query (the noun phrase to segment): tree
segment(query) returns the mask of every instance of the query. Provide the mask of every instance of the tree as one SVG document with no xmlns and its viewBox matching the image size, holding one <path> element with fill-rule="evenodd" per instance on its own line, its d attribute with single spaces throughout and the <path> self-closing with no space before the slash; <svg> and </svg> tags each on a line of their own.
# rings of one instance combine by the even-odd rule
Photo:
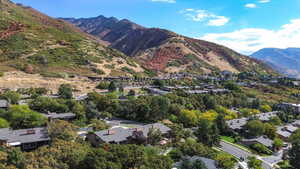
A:
<svg viewBox="0 0 300 169">
<path fill-rule="evenodd" d="M 160 87 L 164 87 L 165 85 L 165 81 L 157 79 L 155 81 L 154 79 L 153 85 Z"/>
<path fill-rule="evenodd" d="M 266 112 L 271 112 L 272 110 L 271 106 L 270 106 L 266 104 L 262 105 L 261 105 L 259 109 L 261 110 L 259 111 Z"/>
<path fill-rule="evenodd" d="M 196 110 L 192 110 L 182 109 L 178 117 L 178 121 L 179 121 L 184 124 L 184 126 L 188 127 L 195 126 L 198 124 L 199 118 L 200 113 Z"/>
<path fill-rule="evenodd" d="M 232 155 L 225 153 L 221 152 L 223 153 L 218 153 L 216 156 L 217 166 L 223 169 L 230 169 L 234 168 L 236 161 L 234 157 Z"/>
<path fill-rule="evenodd" d="M 282 140 L 278 138 L 275 138 L 273 141 L 273 149 L 276 150 L 280 150 L 283 146 L 284 144 Z"/>
<path fill-rule="evenodd" d="M 77 135 L 77 126 L 74 125 L 65 121 L 60 120 L 56 120 L 50 123 L 48 128 L 50 137 L 53 139 L 59 139 L 69 141 L 74 141 Z"/>
<path fill-rule="evenodd" d="M 265 131 L 264 125 L 261 121 L 257 120 L 252 120 L 248 122 L 245 127 L 247 130 L 249 135 L 252 136 L 257 137 L 263 135 Z"/>
<path fill-rule="evenodd" d="M 300 140 L 296 140 L 298 141 L 293 142 L 292 147 L 289 151 L 289 157 L 290 165 L 294 167 L 295 169 L 299 169 L 300 163 Z"/>
<path fill-rule="evenodd" d="M 111 92 L 113 92 L 117 90 L 117 87 L 114 81 L 113 81 L 109 84 L 108 89 L 108 91 Z"/>
<path fill-rule="evenodd" d="M 14 105 L 10 107 L 7 113 L 6 118 L 10 123 L 11 127 L 15 129 L 24 128 L 31 128 L 41 126 L 45 124 L 47 120 L 46 118 L 39 113 L 36 112 L 31 110 L 27 105 Z"/>
<path fill-rule="evenodd" d="M 59 96 L 64 99 L 72 99 L 73 95 L 72 90 L 73 92 L 71 85 L 69 84 L 63 84 L 61 85 L 60 86 L 58 92 Z"/>
<path fill-rule="evenodd" d="M 9 100 L 7 101 L 11 104 L 18 104 L 19 101 L 21 97 L 20 94 L 14 91 L 6 91 L 3 95 L 3 97 L 7 100 Z"/>
<path fill-rule="evenodd" d="M 215 99 L 211 96 L 207 95 L 205 95 L 203 99 L 204 104 L 207 110 L 212 109 L 216 109 L 217 104 Z"/>
<path fill-rule="evenodd" d="M 135 91 L 131 89 L 128 93 L 128 96 L 135 96 L 136 94 L 136 92 Z"/>
<path fill-rule="evenodd" d="M 262 161 L 259 160 L 255 157 L 249 157 L 248 160 L 247 164 L 248 164 L 249 169 L 263 169 L 262 166 Z"/>
<path fill-rule="evenodd" d="M 277 134 L 276 135 L 277 130 L 276 127 L 269 123 L 265 123 L 264 128 L 265 132 L 263 133 L 271 139 L 274 139 L 275 138 Z"/>
<path fill-rule="evenodd" d="M 220 141 L 220 137 L 219 132 L 217 126 L 213 123 L 206 120 L 200 120 L 198 127 L 198 128 L 195 134 L 199 141 L 206 145 L 211 147 L 217 145 L 219 145 Z"/>
<path fill-rule="evenodd" d="M 207 169 L 206 165 L 199 159 L 198 159 L 194 161 L 189 160 L 191 159 L 185 158 L 184 158 L 181 163 L 180 168 L 183 169 Z"/>
<path fill-rule="evenodd" d="M 1 118 L 0 119 L 0 129 L 3 128 L 8 128 L 9 126 L 9 124 L 5 119 Z"/>
<path fill-rule="evenodd" d="M 156 145 L 161 141 L 163 137 L 162 136 L 162 132 L 161 134 L 160 130 L 153 128 L 151 128 L 148 133 L 148 144 L 155 145 Z"/>
<path fill-rule="evenodd" d="M 105 121 L 94 119 L 92 119 L 91 122 L 93 129 L 96 131 L 104 130 L 109 128 L 109 124 L 108 126 Z"/>
</svg>

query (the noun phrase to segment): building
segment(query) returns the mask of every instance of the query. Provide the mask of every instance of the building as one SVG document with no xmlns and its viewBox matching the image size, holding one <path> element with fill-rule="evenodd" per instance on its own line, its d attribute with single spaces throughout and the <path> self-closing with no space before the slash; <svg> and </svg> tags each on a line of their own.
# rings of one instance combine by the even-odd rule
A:
<svg viewBox="0 0 300 169">
<path fill-rule="evenodd" d="M 280 103 L 282 104 L 278 104 L 277 107 L 279 109 L 283 111 L 293 111 L 295 113 L 299 114 L 300 112 L 300 104 L 286 103 Z"/>
<path fill-rule="evenodd" d="M 24 129 L 18 130 L 12 130 L 8 128 L 0 129 L 0 145 L 3 145 L 15 147 L 19 147 L 24 151 L 33 150 L 41 146 L 49 144 L 50 140 L 50 137 L 49 137 L 47 128 L 43 127 L 39 128 Z"/>
<path fill-rule="evenodd" d="M 169 132 L 172 130 L 168 127 L 160 123 L 153 123 L 155 124 L 151 124 L 145 125 L 139 128 L 130 128 L 130 129 L 119 127 L 114 128 L 106 130 L 98 131 L 99 132 L 90 133 L 87 135 L 87 139 L 92 143 L 92 145 L 97 147 L 100 144 L 104 143 L 121 144 L 130 143 L 132 142 L 145 143 L 147 142 L 148 134 L 151 129 L 157 129 L 164 135 L 162 136 L 167 136 Z"/>
<path fill-rule="evenodd" d="M 47 114 L 42 114 L 43 116 L 51 120 L 56 120 L 54 119 L 63 120 L 71 120 L 76 118 L 76 115 L 73 113 L 49 113 Z"/>
<path fill-rule="evenodd" d="M 248 122 L 248 118 L 241 118 L 239 119 L 235 119 L 227 121 L 226 122 L 230 129 L 234 130 L 232 131 L 240 132 L 247 123 Z"/>
<path fill-rule="evenodd" d="M 216 166 L 217 162 L 214 160 L 202 157 L 194 156 L 192 157 L 187 157 L 185 158 L 191 161 L 192 162 L 196 162 L 194 161 L 200 160 L 204 163 L 207 169 L 218 169 L 217 164 Z M 181 160 L 180 162 L 178 162 L 174 164 L 173 163 L 173 168 L 171 169 L 183 169 L 179 166 L 181 166 L 182 162 Z"/>
<path fill-rule="evenodd" d="M 251 139 L 243 139 L 241 142 L 246 145 L 251 145 L 256 144 L 258 143 L 263 145 L 272 150 L 273 148 L 273 142 L 274 144 L 273 140 L 270 139 L 265 136 L 262 136 L 257 138 Z"/>
<path fill-rule="evenodd" d="M 0 109 L 8 109 L 9 107 L 9 102 L 6 100 L 0 100 Z"/>
<path fill-rule="evenodd" d="M 272 120 L 270 119 L 278 115 L 280 113 L 278 111 L 274 111 L 274 112 L 263 113 L 256 115 L 257 118 L 262 121 L 267 121 Z"/>
</svg>

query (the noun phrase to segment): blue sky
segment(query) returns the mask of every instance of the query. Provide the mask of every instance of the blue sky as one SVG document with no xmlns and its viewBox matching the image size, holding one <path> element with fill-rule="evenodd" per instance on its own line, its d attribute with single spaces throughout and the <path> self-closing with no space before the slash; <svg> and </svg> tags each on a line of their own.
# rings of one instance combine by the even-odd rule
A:
<svg viewBox="0 0 300 169">
<path fill-rule="evenodd" d="M 276 47 L 280 48 L 293 47 L 300 47 L 300 0 L 12 0 L 21 3 L 31 6 L 53 17 L 92 17 L 100 15 L 116 17 L 120 19 L 126 18 L 146 27 L 156 27 L 168 29 L 180 34 L 188 36 L 207 40 L 222 44 L 245 54 L 249 54 L 263 47 Z"/>
</svg>

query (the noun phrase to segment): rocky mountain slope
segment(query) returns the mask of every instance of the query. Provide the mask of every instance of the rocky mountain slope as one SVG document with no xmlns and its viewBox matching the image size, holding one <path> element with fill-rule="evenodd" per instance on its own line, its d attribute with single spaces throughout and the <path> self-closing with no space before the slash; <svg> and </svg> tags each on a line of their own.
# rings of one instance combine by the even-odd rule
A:
<svg viewBox="0 0 300 169">
<path fill-rule="evenodd" d="M 106 42 L 111 47 L 118 50 L 135 59 L 145 68 L 163 73 L 166 72 L 176 72 L 185 71 L 195 73 L 208 73 L 214 71 L 228 70 L 234 72 L 248 71 L 265 72 L 272 72 L 272 70 L 259 61 L 240 54 L 226 47 L 205 41 L 194 39 L 179 35 L 167 30 L 155 28 L 146 28 L 136 24 L 128 20 L 119 20 L 113 17 L 109 18 L 102 16 L 91 18 L 82 18 L 78 19 L 72 18 L 62 18 L 65 20 L 75 25 L 85 32 L 95 36 Z"/>
<path fill-rule="evenodd" d="M 124 75 L 143 74 L 144 70 L 130 58 L 118 51 L 104 45 L 100 44 L 98 39 L 84 32 L 72 25 L 62 20 L 54 19 L 39 12 L 31 8 L 19 4 L 15 4 L 8 0 L 0 0 L 0 71 L 21 70 L 30 73 L 39 73 L 45 76 L 61 76 L 62 73 L 66 74 L 99 75 L 109 75 L 113 76 Z"/>
<path fill-rule="evenodd" d="M 276 70 L 292 77 L 296 77 L 300 78 L 300 48 L 289 48 L 285 49 L 271 48 L 264 48 L 250 55 L 254 58 L 264 61 Z"/>
</svg>

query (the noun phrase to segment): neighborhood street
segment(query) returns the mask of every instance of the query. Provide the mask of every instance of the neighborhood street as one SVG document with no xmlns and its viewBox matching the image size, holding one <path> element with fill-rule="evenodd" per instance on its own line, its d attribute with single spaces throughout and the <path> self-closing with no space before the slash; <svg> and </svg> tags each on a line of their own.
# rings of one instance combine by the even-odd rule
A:
<svg viewBox="0 0 300 169">
<path fill-rule="evenodd" d="M 246 161 L 249 156 L 254 156 L 258 157 L 257 156 L 233 145 L 222 141 L 221 141 L 220 145 L 222 146 L 220 148 L 224 151 L 240 159 L 241 158 L 245 159 Z M 264 162 L 261 158 L 258 158 L 258 159 L 262 160 L 263 164 L 262 165 L 264 169 L 273 169 L 271 165 L 265 161 Z"/>
</svg>

